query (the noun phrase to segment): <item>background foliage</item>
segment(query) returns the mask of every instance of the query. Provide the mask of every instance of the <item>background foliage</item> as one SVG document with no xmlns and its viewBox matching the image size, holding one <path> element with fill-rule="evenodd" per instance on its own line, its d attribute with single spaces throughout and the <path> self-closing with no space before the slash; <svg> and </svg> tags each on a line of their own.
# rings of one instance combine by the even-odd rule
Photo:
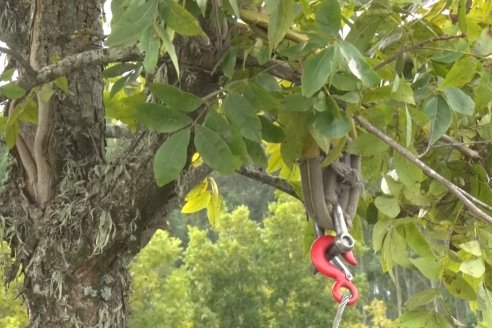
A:
<svg viewBox="0 0 492 328">
<path fill-rule="evenodd" d="M 198 154 L 193 165 L 207 164 L 219 174 L 228 175 L 245 166 L 258 168 L 287 180 L 299 192 L 298 162 L 313 145 L 327 153 L 326 166 L 338 158 L 343 150 L 363 157 L 362 171 L 366 187 L 352 232 L 363 245 L 378 254 L 382 271 L 388 274 L 395 288 L 372 272 L 372 262 L 361 261 L 369 296 L 380 295 L 403 327 L 429 326 L 448 327 L 467 323 L 468 306 L 475 315 L 469 320 L 485 327 L 492 322 L 492 225 L 476 218 L 490 218 L 492 159 L 492 86 L 490 70 L 492 3 L 487 0 L 404 1 L 400 0 L 348 1 L 266 0 L 224 1 L 222 9 L 208 1 L 136 0 L 112 1 L 113 19 L 107 45 L 114 48 L 137 45 L 145 55 L 142 62 L 116 64 L 105 69 L 107 119 L 125 123 L 133 131 L 139 128 L 169 135 L 155 155 L 154 168 L 157 185 L 163 186 L 179 178 L 188 160 L 189 143 Z M 214 179 L 207 178 L 186 197 L 183 209 L 190 214 L 205 209 L 213 231 L 190 229 L 186 249 L 166 234 L 161 234 L 134 265 L 136 293 L 134 323 L 140 325 L 148 324 L 136 313 L 164 306 L 148 315 L 149 320 L 169 320 L 169 324 L 217 326 L 235 324 L 248 325 L 326 324 L 332 313 L 326 310 L 328 293 L 320 293 L 320 281 L 307 276 L 305 263 L 296 268 L 286 258 L 298 264 L 306 260 L 301 250 L 306 229 L 300 218 L 302 210 L 288 201 L 271 206 L 273 215 L 260 225 L 248 220 L 245 208 L 222 216 L 224 190 L 220 193 Z M 186 91 L 186 80 L 171 85 L 159 57 L 171 60 L 177 76 L 183 72 L 173 41 L 184 39 L 208 43 L 199 21 L 229 22 L 233 27 L 227 49 L 214 68 L 224 73 L 220 89 L 201 98 Z M 397 147 L 390 147 L 361 126 L 361 117 L 411 152 L 411 159 L 419 158 L 448 181 L 446 188 L 400 155 Z M 7 146 L 12 147 L 21 121 L 35 121 L 28 95 L 14 116 L 1 120 Z M 25 94 L 13 81 L 0 89 L 2 96 L 19 99 Z M 465 194 L 467 199 L 482 209 L 483 216 L 470 211 L 470 205 L 456 200 L 456 194 Z M 145 297 L 145 278 L 160 294 L 151 300 Z M 143 264 L 139 261 L 150 262 L 152 270 L 142 279 Z M 374 302 L 372 314 L 381 317 L 381 303 Z M 189 307 L 166 303 L 176 297 Z M 3 74 L 1 80 L 12 81 L 12 75 Z M 303 311 L 311 314 L 304 318 L 294 314 Z M 364 317 L 367 310 L 359 308 L 358 315 Z M 263 209 L 253 215 L 258 220 Z"/>
</svg>

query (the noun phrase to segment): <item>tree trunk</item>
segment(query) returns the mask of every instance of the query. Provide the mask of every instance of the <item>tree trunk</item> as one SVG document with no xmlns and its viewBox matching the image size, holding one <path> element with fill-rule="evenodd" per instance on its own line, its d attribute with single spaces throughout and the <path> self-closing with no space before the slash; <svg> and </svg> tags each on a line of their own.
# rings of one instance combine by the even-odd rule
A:
<svg viewBox="0 0 492 328">
<path fill-rule="evenodd" d="M 38 125 L 23 124 L 13 150 L 8 180 L 0 195 L 0 227 L 13 252 L 14 263 L 6 271 L 6 283 L 12 281 L 18 274 L 20 269 L 24 277 L 24 284 L 21 293 L 28 307 L 30 327 L 124 327 L 129 313 L 128 300 L 130 281 L 126 266 L 132 258 L 150 239 L 157 228 L 164 226 L 166 215 L 177 202 L 176 184 L 172 183 L 158 189 L 153 178 L 152 161 L 155 151 L 163 140 L 162 136 L 141 132 L 136 135 L 127 151 L 114 163 L 105 163 L 105 128 L 103 96 L 102 66 L 91 66 L 67 75 L 69 94 L 53 87 L 54 94 L 49 99 L 49 87 L 34 89 L 33 98 L 38 107 Z M 0 4 L 0 13 L 6 12 L 11 20 L 0 20 L 0 38 L 24 56 L 35 71 L 64 57 L 102 46 L 102 4 L 100 0 L 34 0 L 30 1 L 7 0 Z M 217 77 L 189 70 L 182 78 L 189 83 L 184 88 L 202 95 L 217 87 Z M 200 60 L 193 59 L 184 45 L 180 51 L 181 62 L 184 68 L 187 62 L 196 67 Z M 202 53 L 195 53 L 208 62 L 210 72 L 215 64 L 215 57 Z M 19 64 L 20 79 L 29 74 Z M 16 104 L 11 102 L 9 109 L 10 115 Z M 186 74 L 193 74 L 193 79 L 186 79 Z"/>
</svg>

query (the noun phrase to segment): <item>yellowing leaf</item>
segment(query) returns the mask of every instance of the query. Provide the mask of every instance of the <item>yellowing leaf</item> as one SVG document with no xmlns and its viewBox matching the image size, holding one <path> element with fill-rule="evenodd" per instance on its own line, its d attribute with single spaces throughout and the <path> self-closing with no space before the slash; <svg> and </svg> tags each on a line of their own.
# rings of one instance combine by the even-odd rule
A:
<svg viewBox="0 0 492 328">
<path fill-rule="evenodd" d="M 219 192 L 217 185 L 214 178 L 208 178 L 210 183 L 211 191 L 210 190 L 211 195 L 211 199 L 208 205 L 207 210 L 207 215 L 209 222 L 212 227 L 215 227 L 218 223 L 220 216 L 223 201 L 222 197 Z"/>
<path fill-rule="evenodd" d="M 460 244 L 459 247 L 468 253 L 478 257 L 482 256 L 482 251 L 480 245 L 480 244 L 477 240 L 473 240 L 468 242 Z"/>
<path fill-rule="evenodd" d="M 270 155 L 268 159 L 268 162 L 266 170 L 267 173 L 273 173 L 279 170 L 285 165 L 282 160 L 280 148 L 280 144 L 276 144 L 268 143 L 266 149 L 268 154 Z"/>
<path fill-rule="evenodd" d="M 208 179 L 204 179 L 201 183 L 197 185 L 185 196 L 185 200 L 187 201 L 191 199 L 195 198 L 200 194 L 206 191 L 208 187 Z"/>
<path fill-rule="evenodd" d="M 445 79 L 442 84 L 442 87 L 457 87 L 462 86 L 471 81 L 475 75 L 477 67 L 478 61 L 474 58 L 470 56 L 461 59 L 457 61 L 446 75 Z"/>
<path fill-rule="evenodd" d="M 485 266 L 482 259 L 481 258 L 477 258 L 472 260 L 461 263 L 460 267 L 460 271 L 475 278 L 480 278 L 484 275 L 485 271 Z"/>
<path fill-rule="evenodd" d="M 195 213 L 207 207 L 211 200 L 211 196 L 210 192 L 206 191 L 198 194 L 197 197 L 188 200 L 183 207 L 181 211 L 183 213 L 189 214 L 191 213 Z"/>
</svg>

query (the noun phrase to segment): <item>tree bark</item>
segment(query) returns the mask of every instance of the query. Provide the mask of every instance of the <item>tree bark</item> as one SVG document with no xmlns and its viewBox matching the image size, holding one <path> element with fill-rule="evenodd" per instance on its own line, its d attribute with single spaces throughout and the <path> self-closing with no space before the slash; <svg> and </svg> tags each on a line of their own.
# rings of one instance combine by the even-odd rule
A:
<svg viewBox="0 0 492 328">
<path fill-rule="evenodd" d="M 150 239 L 158 227 L 164 228 L 167 214 L 177 205 L 178 195 L 175 182 L 158 189 L 154 180 L 152 165 L 155 152 L 166 136 L 143 132 L 137 133 L 127 151 L 113 163 L 105 163 L 105 121 L 104 116 L 102 66 L 95 65 L 76 70 L 67 75 L 69 94 L 55 88 L 52 97 L 48 101 L 41 88 L 35 89 L 38 108 L 38 125 L 23 124 L 14 149 L 10 153 L 12 159 L 6 185 L 0 192 L 0 227 L 13 252 L 14 264 L 6 270 L 5 282 L 11 282 L 21 271 L 24 278 L 21 294 L 28 308 L 30 327 L 124 327 L 129 314 L 128 298 L 130 282 L 127 266 L 131 259 Z M 102 47 L 102 4 L 100 0 L 38 0 L 26 1 L 8 0 L 0 4 L 0 13 L 6 11 L 14 13 L 10 21 L 0 20 L 0 38 L 21 53 L 35 70 L 39 70 L 67 56 Z M 189 45 L 195 40 L 177 39 L 177 47 L 181 65 L 184 69 L 181 76 L 181 87 L 202 96 L 218 88 L 218 77 L 210 74 L 220 54 L 212 46 L 205 49 Z M 19 64 L 14 63 L 20 72 L 20 80 L 27 79 L 26 73 Z M 11 110 L 17 105 L 11 102 Z"/>
</svg>

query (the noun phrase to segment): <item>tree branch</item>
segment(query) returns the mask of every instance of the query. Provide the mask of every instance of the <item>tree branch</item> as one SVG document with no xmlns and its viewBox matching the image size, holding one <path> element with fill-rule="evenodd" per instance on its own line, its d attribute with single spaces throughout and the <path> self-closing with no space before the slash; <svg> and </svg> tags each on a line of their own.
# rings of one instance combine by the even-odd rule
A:
<svg viewBox="0 0 492 328">
<path fill-rule="evenodd" d="M 12 57 L 26 70 L 27 74 L 31 76 L 32 77 L 36 76 L 37 73 L 32 67 L 23 57 L 21 54 L 13 49 L 8 44 L 6 45 L 10 48 L 0 47 L 0 52 L 4 53 L 11 56 Z"/>
<path fill-rule="evenodd" d="M 49 65 L 42 68 L 31 78 L 22 79 L 19 83 L 20 86 L 26 90 L 29 90 L 36 86 L 52 81 L 59 77 L 66 75 L 76 70 L 93 65 L 102 65 L 115 62 L 134 61 L 143 59 L 143 54 L 135 47 L 130 47 L 126 48 L 107 48 L 87 51 L 70 56 L 67 57 L 54 64 Z"/>
<path fill-rule="evenodd" d="M 374 70 L 377 71 L 384 67 L 386 65 L 390 63 L 406 52 L 422 48 L 428 44 L 433 42 L 451 40 L 451 39 L 462 38 L 466 37 L 465 33 L 457 35 L 447 35 L 431 38 L 409 46 L 405 46 L 400 49 L 400 51 L 389 57 L 374 67 Z"/>
<path fill-rule="evenodd" d="M 481 157 L 479 153 L 478 152 L 467 147 L 463 144 L 445 134 L 441 138 L 444 142 L 450 145 L 455 148 L 468 158 L 476 160 L 481 159 Z"/>
<path fill-rule="evenodd" d="M 492 223 L 492 217 L 474 204 L 474 202 L 489 209 L 490 209 L 490 206 L 484 203 L 449 181 L 412 154 L 412 153 L 364 119 L 357 115 L 354 117 L 355 121 L 369 132 L 388 145 L 397 152 L 422 170 L 427 175 L 440 183 L 453 194 L 464 203 L 465 207 L 476 217 L 488 223 Z"/>
<path fill-rule="evenodd" d="M 295 198 L 302 200 L 296 193 L 293 187 L 285 180 L 275 176 L 266 173 L 261 171 L 243 167 L 237 172 L 240 174 L 247 177 L 267 185 L 269 185 L 290 195 Z"/>
</svg>

